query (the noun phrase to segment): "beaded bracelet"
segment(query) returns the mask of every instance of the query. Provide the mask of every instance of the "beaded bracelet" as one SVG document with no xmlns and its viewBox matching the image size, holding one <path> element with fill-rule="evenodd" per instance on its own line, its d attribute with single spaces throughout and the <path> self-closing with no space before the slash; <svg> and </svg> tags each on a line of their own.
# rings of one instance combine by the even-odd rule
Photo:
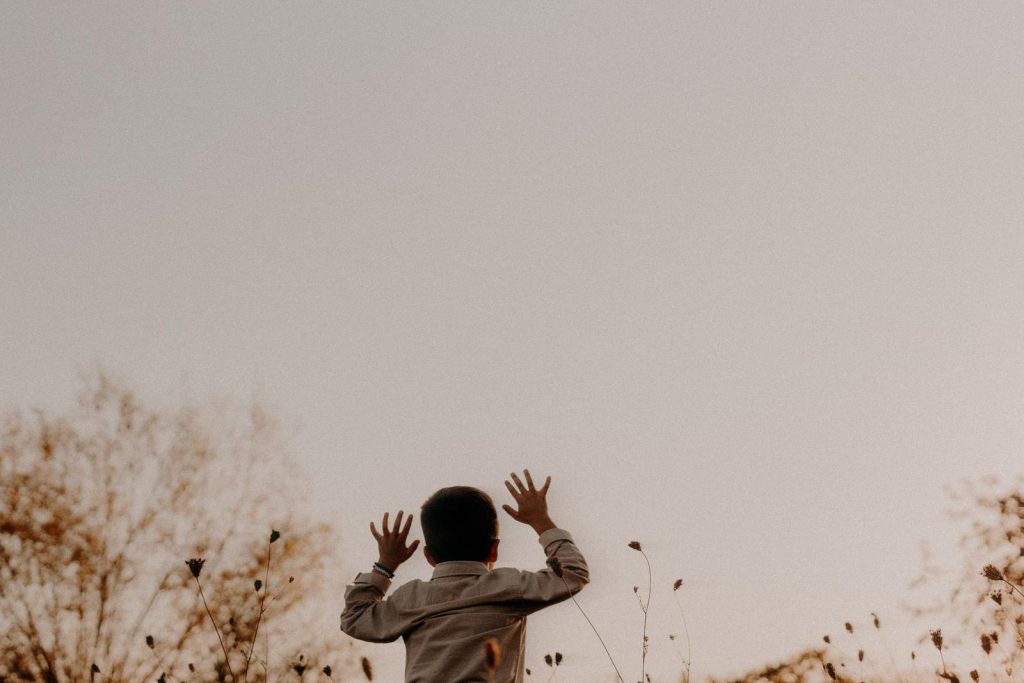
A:
<svg viewBox="0 0 1024 683">
<path fill-rule="evenodd" d="M 373 565 L 373 570 L 383 575 L 388 579 L 392 579 L 395 577 L 395 573 L 391 570 L 379 562 L 375 562 Z"/>
</svg>

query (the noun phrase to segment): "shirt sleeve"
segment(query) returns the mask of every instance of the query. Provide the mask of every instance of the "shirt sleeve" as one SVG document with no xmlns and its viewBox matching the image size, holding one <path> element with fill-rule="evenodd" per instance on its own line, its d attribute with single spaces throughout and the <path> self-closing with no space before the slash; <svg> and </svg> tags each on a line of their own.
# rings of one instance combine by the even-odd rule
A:
<svg viewBox="0 0 1024 683">
<path fill-rule="evenodd" d="M 556 528 L 543 532 L 538 539 L 545 551 L 548 567 L 537 572 L 523 571 L 520 575 L 521 599 L 529 612 L 535 611 L 544 607 L 567 599 L 582 589 L 589 581 L 589 570 L 585 559 L 567 531 Z"/>
<path fill-rule="evenodd" d="M 353 583 L 346 587 L 345 598 L 345 607 L 341 617 L 341 630 L 353 638 L 370 642 L 391 642 L 401 636 L 408 626 L 394 598 L 383 599 L 392 581 L 377 572 L 372 571 L 358 574 Z"/>
</svg>

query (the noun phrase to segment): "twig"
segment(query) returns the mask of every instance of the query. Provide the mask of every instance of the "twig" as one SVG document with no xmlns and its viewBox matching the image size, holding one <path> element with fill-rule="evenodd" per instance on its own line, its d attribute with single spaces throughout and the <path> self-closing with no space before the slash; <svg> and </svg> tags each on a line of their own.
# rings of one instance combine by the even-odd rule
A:
<svg viewBox="0 0 1024 683">
<path fill-rule="evenodd" d="M 225 664 L 231 676 L 233 681 L 237 681 L 237 678 L 233 672 L 230 662 L 230 657 L 221 635 L 220 630 L 208 605 L 201 583 L 198 576 L 194 576 L 205 608 L 210 619 L 214 626 L 217 637 L 225 657 Z"/>
<path fill-rule="evenodd" d="M 571 599 L 592 629 L 601 644 L 621 683 L 625 683 L 624 679 L 615 662 L 606 644 L 598 630 L 575 597 L 571 589 L 559 570 L 557 574 L 562 580 L 568 591 Z"/>
</svg>

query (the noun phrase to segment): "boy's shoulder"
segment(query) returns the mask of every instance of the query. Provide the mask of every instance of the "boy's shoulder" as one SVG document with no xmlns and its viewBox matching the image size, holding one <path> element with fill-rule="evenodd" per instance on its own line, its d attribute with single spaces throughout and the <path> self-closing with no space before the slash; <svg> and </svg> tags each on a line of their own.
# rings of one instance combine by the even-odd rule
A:
<svg viewBox="0 0 1024 683">
<path fill-rule="evenodd" d="M 427 582 L 420 579 L 410 579 L 393 588 L 391 592 L 391 597 L 392 597 L 410 594 L 420 591 Z"/>
<path fill-rule="evenodd" d="M 498 579 L 515 579 L 526 573 L 531 573 L 525 570 L 515 567 L 499 567 L 491 570 L 490 574 Z"/>
</svg>

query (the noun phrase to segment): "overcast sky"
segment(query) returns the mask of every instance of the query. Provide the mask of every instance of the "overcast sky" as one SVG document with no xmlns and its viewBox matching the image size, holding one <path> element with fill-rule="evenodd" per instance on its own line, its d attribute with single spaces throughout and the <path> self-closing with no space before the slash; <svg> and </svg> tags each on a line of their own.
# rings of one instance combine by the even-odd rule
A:
<svg viewBox="0 0 1024 683">
<path fill-rule="evenodd" d="M 313 476 L 317 513 L 334 522 L 352 574 L 376 557 L 366 523 L 386 509 L 414 509 L 437 487 L 458 483 L 480 485 L 505 503 L 502 480 L 513 467 L 553 475 L 552 512 L 591 559 L 594 581 L 581 596 L 625 668 L 639 670 L 641 616 L 631 587 L 646 580 L 642 559 L 624 545 L 639 538 L 655 563 L 651 667 L 662 682 L 679 670 L 665 634 L 680 632 L 668 585 L 683 576 L 697 674 L 734 672 L 796 650 L 875 610 L 892 622 L 919 563 L 918 541 L 945 535 L 942 486 L 969 474 L 1019 472 L 1024 438 L 1024 39 L 1024 7 L 1011 3 L 285 3 L 8 3 L 0 27 L 0 398 L 2 406 L 67 404 L 78 368 L 99 360 L 150 396 L 265 398 L 301 430 L 292 445 Z M 546 650 L 566 653 L 563 679 L 584 681 L 607 671 L 600 648 L 570 604 L 531 617 L 528 660 L 535 669 Z M 502 562 L 537 567 L 543 559 L 528 530 L 505 518 Z M 401 644 L 369 648 L 386 680 L 398 680 Z M 418 558 L 401 569 L 402 579 L 430 575 Z M 324 608 L 341 612 L 342 586 Z"/>
</svg>

